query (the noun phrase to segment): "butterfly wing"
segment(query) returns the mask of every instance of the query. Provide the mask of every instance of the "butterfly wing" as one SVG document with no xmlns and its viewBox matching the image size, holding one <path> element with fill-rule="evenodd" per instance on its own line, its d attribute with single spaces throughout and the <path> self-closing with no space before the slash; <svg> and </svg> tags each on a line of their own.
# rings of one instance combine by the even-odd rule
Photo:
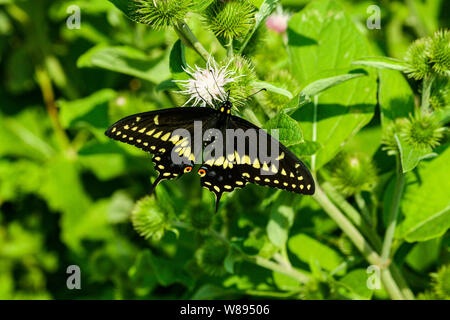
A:
<svg viewBox="0 0 450 320">
<path fill-rule="evenodd" d="M 257 142 L 252 144 L 247 141 L 243 150 L 236 148 L 230 149 L 231 153 L 226 154 L 223 156 L 212 158 L 206 161 L 199 170 L 201 177 L 201 185 L 215 194 L 216 198 L 216 212 L 222 194 L 225 192 L 230 192 L 237 188 L 241 188 L 250 183 L 281 189 L 301 194 L 312 195 L 315 191 L 315 186 L 313 178 L 310 172 L 300 159 L 296 156 L 286 147 L 280 143 L 274 138 L 264 131 L 260 134 L 260 128 L 241 118 L 232 115 L 231 118 L 226 125 L 226 129 L 230 129 L 247 131 L 249 129 L 255 130 Z M 276 163 L 272 163 L 262 160 L 259 151 L 261 143 L 267 145 L 267 151 L 277 154 Z M 226 144 L 227 134 L 223 133 L 225 137 L 224 141 L 223 150 L 227 151 Z M 250 148 L 257 148 L 254 152 L 250 152 Z M 271 150 L 272 145 L 279 150 Z M 222 132 L 226 131 L 222 127 Z"/>
<path fill-rule="evenodd" d="M 173 179 L 179 177 L 186 172 L 187 167 L 192 168 L 195 161 L 196 154 L 190 147 L 190 139 L 193 135 L 195 121 L 200 121 L 203 123 L 209 123 L 214 121 L 217 110 L 210 108 L 200 108 L 191 107 L 187 108 L 175 108 L 165 109 L 141 113 L 129 116 L 122 119 L 113 124 L 105 133 L 108 137 L 137 147 L 147 152 L 154 154 L 152 160 L 159 175 L 153 185 L 151 192 L 161 180 L 168 179 Z M 180 160 L 175 163 L 172 159 L 172 152 L 176 152 Z M 179 132 L 180 129 L 189 134 L 185 136 Z"/>
<path fill-rule="evenodd" d="M 246 130 L 250 129 L 257 130 L 262 130 L 263 135 L 258 135 L 258 149 L 261 143 L 267 145 L 267 150 L 271 153 L 275 151 L 277 163 L 270 164 L 265 162 L 260 158 L 259 153 L 257 157 L 251 157 L 251 153 L 249 154 L 240 155 L 240 159 L 237 159 L 237 166 L 240 170 L 242 175 L 249 182 L 261 185 L 285 190 L 301 194 L 312 195 L 315 191 L 315 185 L 314 180 L 310 172 L 304 163 L 286 147 L 265 131 L 259 128 L 253 124 L 239 117 L 232 116 L 232 120 L 229 125 L 236 129 L 239 128 Z M 277 150 L 271 150 L 272 145 L 279 149 Z"/>
</svg>

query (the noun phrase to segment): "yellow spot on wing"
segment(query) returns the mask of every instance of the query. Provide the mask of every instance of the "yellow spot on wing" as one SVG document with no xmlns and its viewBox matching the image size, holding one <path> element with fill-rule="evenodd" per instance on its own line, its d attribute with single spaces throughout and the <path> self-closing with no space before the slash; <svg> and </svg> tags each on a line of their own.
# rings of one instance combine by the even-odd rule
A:
<svg viewBox="0 0 450 320">
<path fill-rule="evenodd" d="M 149 135 L 149 136 L 153 134 L 155 131 L 155 129 L 153 129 L 149 131 L 145 134 L 148 135 Z"/>
<path fill-rule="evenodd" d="M 271 170 L 275 175 L 277 173 L 278 171 L 277 167 L 273 164 L 272 163 Z"/>
<path fill-rule="evenodd" d="M 153 136 L 155 138 L 159 138 L 163 132 L 164 131 L 160 131 Z"/>
<path fill-rule="evenodd" d="M 295 177 L 293 173 L 291 171 L 290 173 L 290 177 Z"/>
<path fill-rule="evenodd" d="M 235 185 L 243 185 L 243 182 L 239 181 L 234 182 L 237 184 Z"/>
<path fill-rule="evenodd" d="M 169 176 L 172 174 L 168 172 L 167 172 L 162 175 L 164 176 Z"/>
<path fill-rule="evenodd" d="M 276 184 L 278 184 L 280 182 L 277 180 L 272 181 Z"/>
<path fill-rule="evenodd" d="M 224 161 L 224 157 L 222 156 L 223 157 L 219 157 L 214 163 L 214 165 L 220 166 L 222 165 Z"/>
<path fill-rule="evenodd" d="M 309 189 L 310 191 L 311 186 L 309 183 L 307 186 L 308 191 Z"/>
<path fill-rule="evenodd" d="M 303 180 L 303 176 L 299 176 L 298 179 L 299 181 Z"/>
<path fill-rule="evenodd" d="M 282 175 L 286 175 L 286 171 L 283 169 L 282 168 L 281 173 Z"/>
<path fill-rule="evenodd" d="M 264 162 L 262 168 L 264 171 L 269 171 L 269 168 L 266 162 Z"/>
<path fill-rule="evenodd" d="M 214 186 L 214 189 L 218 192 L 220 192 L 220 188 L 218 186 Z"/>
<path fill-rule="evenodd" d="M 288 183 L 286 182 L 283 183 L 284 186 L 288 186 Z"/>
<path fill-rule="evenodd" d="M 114 127 L 111 131 L 113 134 L 116 130 L 116 127 Z"/>
<path fill-rule="evenodd" d="M 283 151 L 276 159 L 276 160 L 280 160 L 284 159 L 285 155 Z"/>
<path fill-rule="evenodd" d="M 228 185 L 224 185 L 225 190 L 226 189 L 230 189 L 228 190 L 232 189 L 232 186 Z"/>
<path fill-rule="evenodd" d="M 155 121 L 153 122 L 157 125 L 159 125 L 159 115 L 156 115 L 153 120 Z"/>
<path fill-rule="evenodd" d="M 162 165 L 158 165 L 159 170 L 160 169 L 164 169 L 165 167 Z"/>
<path fill-rule="evenodd" d="M 241 160 L 240 162 L 240 157 L 238 153 L 237 152 L 236 150 L 234 154 L 235 154 L 236 163 L 239 164 L 240 164 Z"/>
<path fill-rule="evenodd" d="M 257 169 L 261 168 L 260 167 L 260 163 L 258 159 L 259 158 L 255 158 L 254 162 L 253 163 L 253 167 Z"/>
<path fill-rule="evenodd" d="M 260 181 L 261 179 L 257 176 L 253 179 L 255 179 L 255 181 Z"/>
<path fill-rule="evenodd" d="M 251 161 L 249 156 L 248 155 L 244 155 L 242 158 L 242 164 L 246 164 L 251 165 Z"/>
<path fill-rule="evenodd" d="M 137 132 L 141 133 L 144 133 L 146 129 L 145 127 L 143 128 Z"/>
<path fill-rule="evenodd" d="M 129 125 L 125 125 L 123 128 L 126 130 L 130 129 L 129 128 Z"/>
<path fill-rule="evenodd" d="M 270 179 L 266 178 L 263 180 L 266 182 L 270 182 Z"/>
<path fill-rule="evenodd" d="M 135 131 L 139 128 L 136 126 L 134 127 L 130 130 Z"/>
<path fill-rule="evenodd" d="M 166 133 L 162 138 L 161 136 L 161 140 L 166 141 L 168 140 L 171 134 L 169 131 L 168 133 Z"/>
<path fill-rule="evenodd" d="M 250 178 L 250 175 L 249 174 L 245 172 L 245 173 L 242 174 L 242 176 L 249 178 Z"/>
<path fill-rule="evenodd" d="M 304 189 L 304 185 L 302 184 L 298 186 L 301 187 L 299 188 L 303 190 Z"/>
</svg>

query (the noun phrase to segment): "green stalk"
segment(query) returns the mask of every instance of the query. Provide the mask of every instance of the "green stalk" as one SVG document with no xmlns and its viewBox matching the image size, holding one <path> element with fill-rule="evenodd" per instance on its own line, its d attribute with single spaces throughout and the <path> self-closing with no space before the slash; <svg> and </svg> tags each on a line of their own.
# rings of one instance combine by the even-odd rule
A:
<svg viewBox="0 0 450 320">
<path fill-rule="evenodd" d="M 404 175 L 402 170 L 401 161 L 397 154 L 396 165 L 397 169 L 395 190 L 390 209 L 388 220 L 387 227 L 384 239 L 383 244 L 381 256 L 384 264 L 388 264 L 390 258 L 391 248 L 397 222 L 400 202 L 402 194 L 404 183 Z"/>
<path fill-rule="evenodd" d="M 316 188 L 316 192 L 313 197 L 325 211 L 338 225 L 351 240 L 353 243 L 363 255 L 369 263 L 383 268 L 382 258 L 377 253 L 347 218 L 342 213 L 329 199 L 320 187 L 317 184 Z M 399 287 L 393 277 L 389 268 L 384 268 L 381 273 L 381 279 L 386 290 L 392 299 L 399 300 L 403 300 L 404 297 Z"/>
<path fill-rule="evenodd" d="M 244 255 L 244 259 L 250 262 L 267 269 L 283 274 L 296 280 L 302 283 L 307 283 L 310 279 L 308 275 L 292 268 L 289 268 L 259 256 L 252 256 Z"/>
<path fill-rule="evenodd" d="M 178 23 L 174 25 L 174 29 L 182 42 L 187 46 L 191 48 L 195 51 L 207 62 L 210 56 L 210 55 L 206 49 L 205 49 L 192 32 L 188 25 L 183 21 L 179 21 Z"/>
<path fill-rule="evenodd" d="M 239 250 L 240 253 L 243 259 L 249 262 L 272 271 L 278 272 L 294 279 L 302 283 L 306 283 L 311 279 L 307 273 L 299 271 L 285 264 L 280 264 L 267 259 L 263 258 L 259 256 L 250 256 L 243 252 Z M 209 235 L 218 239 L 226 243 L 230 246 L 232 246 L 231 242 L 227 238 L 223 236 L 214 229 L 209 229 Z M 170 220 L 171 225 L 188 230 L 194 230 L 189 224 L 182 221 L 174 220 Z M 235 246 L 232 247 L 236 248 Z"/>
<path fill-rule="evenodd" d="M 322 184 L 322 188 L 331 199 L 347 216 L 361 231 L 370 241 L 373 246 L 378 250 L 381 249 L 382 243 L 379 237 L 374 231 L 366 222 L 355 208 L 346 201 L 344 197 L 339 194 L 331 185 L 330 183 L 326 182 Z"/>
<path fill-rule="evenodd" d="M 421 104 L 421 108 L 422 114 L 426 114 L 430 112 L 429 107 L 429 103 L 431 92 L 432 82 L 433 84 L 434 79 L 434 75 L 430 75 L 432 76 L 425 77 L 422 82 L 422 91 Z"/>
</svg>

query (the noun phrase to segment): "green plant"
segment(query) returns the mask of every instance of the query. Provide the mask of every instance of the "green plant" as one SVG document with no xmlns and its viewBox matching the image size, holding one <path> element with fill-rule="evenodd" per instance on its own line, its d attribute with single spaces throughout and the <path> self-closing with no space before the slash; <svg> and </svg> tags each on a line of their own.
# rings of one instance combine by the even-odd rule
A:
<svg viewBox="0 0 450 320">
<path fill-rule="evenodd" d="M 266 28 L 266 20 L 276 10 L 281 13 L 280 1 L 164 0 L 73 0 L 82 10 L 82 28 L 71 30 L 66 27 L 68 1 L 7 1 L 0 12 L 0 66 L 5 73 L 0 114 L 0 298 L 86 298 L 127 299 L 195 298 L 200 299 L 259 297 L 306 299 L 448 299 L 448 250 L 450 215 L 448 199 L 450 152 L 448 148 L 449 32 L 443 27 L 439 1 L 390 2 L 383 7 L 383 29 L 369 31 L 365 28 L 366 8 L 352 1 L 281 2 L 292 13 L 286 26 Z M 103 133 L 114 121 L 131 114 L 168 107 L 179 107 L 198 93 L 192 85 L 197 70 L 207 77 L 214 62 L 218 70 L 225 70 L 223 87 L 230 90 L 236 113 L 267 130 L 279 128 L 279 139 L 311 168 L 317 183 L 316 195 L 308 197 L 251 185 L 223 197 L 224 207 L 215 215 L 212 195 L 199 187 L 197 177 L 192 174 L 175 181 L 161 183 L 152 197 L 146 195 L 155 174 L 147 155 L 134 148 L 110 141 Z M 59 275 L 70 264 L 78 264 L 93 289 L 88 292 L 68 292 Z M 368 266 L 375 266 L 381 271 L 382 289 L 367 288 Z M 252 95 L 264 87 L 268 91 Z"/>
</svg>

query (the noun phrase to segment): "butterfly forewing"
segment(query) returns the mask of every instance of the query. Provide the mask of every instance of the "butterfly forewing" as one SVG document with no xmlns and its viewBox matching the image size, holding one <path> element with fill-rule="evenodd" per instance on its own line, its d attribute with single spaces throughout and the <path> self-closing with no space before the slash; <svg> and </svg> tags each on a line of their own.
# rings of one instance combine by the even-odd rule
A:
<svg viewBox="0 0 450 320">
<path fill-rule="evenodd" d="M 172 108 L 142 113 L 129 116 L 118 121 L 109 128 L 105 133 L 108 137 L 140 148 L 143 150 L 154 154 L 152 160 L 159 175 L 153 187 L 160 181 L 164 179 L 171 179 L 176 178 L 187 172 L 185 170 L 186 166 L 192 167 L 195 161 L 196 154 L 190 147 L 190 138 L 193 134 L 194 126 L 194 121 L 208 122 L 216 111 L 208 108 Z M 174 152 L 179 161 L 174 162 L 172 156 L 172 152 Z M 185 136 L 176 129 L 184 130 L 189 134 Z"/>
</svg>

